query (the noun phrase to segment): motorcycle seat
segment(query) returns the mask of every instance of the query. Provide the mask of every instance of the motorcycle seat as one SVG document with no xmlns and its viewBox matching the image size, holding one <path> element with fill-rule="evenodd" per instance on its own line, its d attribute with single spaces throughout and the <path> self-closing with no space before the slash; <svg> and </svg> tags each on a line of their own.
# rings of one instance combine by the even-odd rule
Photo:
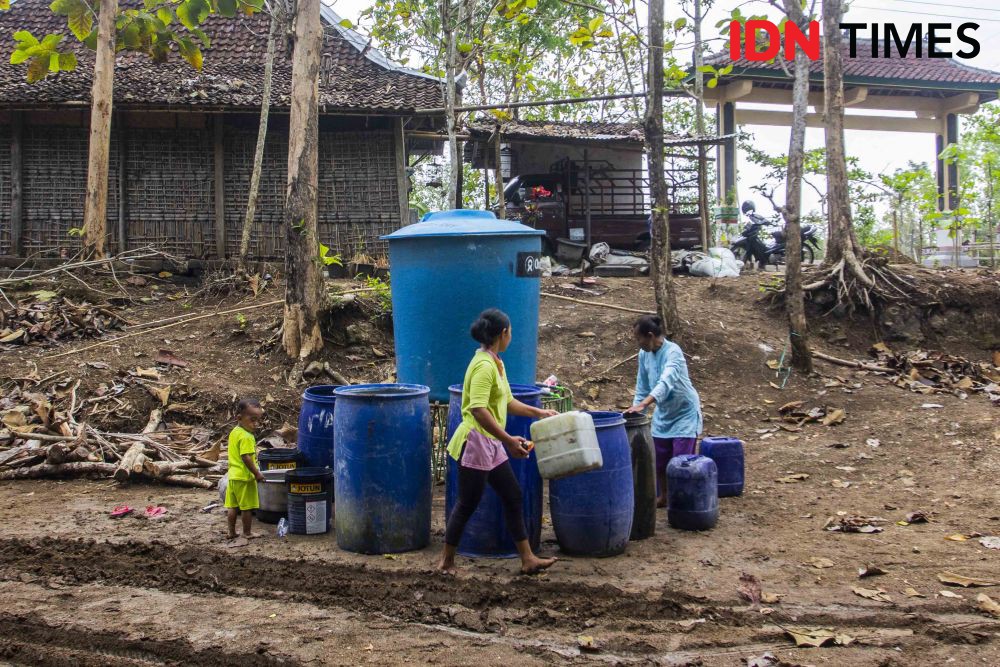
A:
<svg viewBox="0 0 1000 667">
<path fill-rule="evenodd" d="M 801 227 L 801 235 L 805 237 L 810 235 L 815 232 L 815 226 L 811 224 L 807 224 Z"/>
</svg>

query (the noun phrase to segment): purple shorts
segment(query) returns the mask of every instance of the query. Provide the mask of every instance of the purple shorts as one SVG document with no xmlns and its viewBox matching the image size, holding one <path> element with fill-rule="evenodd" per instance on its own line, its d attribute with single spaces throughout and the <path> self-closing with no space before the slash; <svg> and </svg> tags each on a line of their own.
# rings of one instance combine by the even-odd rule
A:
<svg viewBox="0 0 1000 667">
<path fill-rule="evenodd" d="M 654 437 L 655 459 L 656 472 L 665 472 L 667 466 L 670 460 L 675 456 L 695 454 L 696 438 L 662 438 Z"/>
</svg>

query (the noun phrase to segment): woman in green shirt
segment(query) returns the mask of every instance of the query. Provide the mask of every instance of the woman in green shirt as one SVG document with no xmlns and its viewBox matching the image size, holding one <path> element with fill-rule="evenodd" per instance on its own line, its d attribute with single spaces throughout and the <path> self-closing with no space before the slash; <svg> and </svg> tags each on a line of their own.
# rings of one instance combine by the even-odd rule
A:
<svg viewBox="0 0 1000 667">
<path fill-rule="evenodd" d="M 503 429 L 508 413 L 517 416 L 540 418 L 556 415 L 556 411 L 534 408 L 514 399 L 499 354 L 507 349 L 512 339 L 510 318 L 500 310 L 490 309 L 482 313 L 471 328 L 471 336 L 482 345 L 471 360 L 464 378 L 461 409 L 462 421 L 449 442 L 448 454 L 458 462 L 458 500 L 447 522 L 444 550 L 439 565 L 439 571 L 454 575 L 456 551 L 466 524 L 478 506 L 487 483 L 494 489 L 503 504 L 505 520 L 520 556 L 522 573 L 533 574 L 550 567 L 557 559 L 536 557 L 529 544 L 522 511 L 522 492 L 507 457 L 527 458 L 532 445 L 524 438 L 510 435 Z"/>
</svg>

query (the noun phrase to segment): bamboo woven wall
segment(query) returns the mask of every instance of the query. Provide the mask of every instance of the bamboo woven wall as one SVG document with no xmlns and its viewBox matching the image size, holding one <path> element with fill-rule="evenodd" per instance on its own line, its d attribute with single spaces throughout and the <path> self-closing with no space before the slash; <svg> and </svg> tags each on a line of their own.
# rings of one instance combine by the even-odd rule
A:
<svg viewBox="0 0 1000 667">
<path fill-rule="evenodd" d="M 129 216 L 129 248 L 151 245 L 177 255 L 196 258 L 206 258 L 215 254 L 214 221 L 214 151 L 211 131 L 200 129 L 143 129 L 129 128 L 128 133 L 127 170 L 127 197 Z"/>
<path fill-rule="evenodd" d="M 69 234 L 69 229 L 82 227 L 87 173 L 88 129 L 80 127 L 28 126 L 23 127 L 22 171 L 23 185 L 23 224 L 22 245 L 25 255 L 57 256 L 62 248 L 72 255 L 80 249 L 80 238 Z M 113 250 L 113 237 L 117 224 L 118 205 L 117 186 L 118 163 L 117 140 L 113 134 L 109 161 L 108 230 L 108 247 Z"/>
<path fill-rule="evenodd" d="M 250 256 L 257 259 L 275 260 L 283 257 L 284 239 L 285 230 L 282 226 L 284 201 L 287 179 L 287 135 L 269 131 L 265 147 L 262 171 L 255 217 L 250 244 Z M 227 253 L 231 256 L 238 255 L 246 209 L 257 137 L 257 132 L 227 127 L 225 134 L 225 172 L 224 186 Z"/>
<path fill-rule="evenodd" d="M 10 127 L 6 125 L 0 125 L 0 255 L 9 254 L 11 238 L 11 195 L 10 180 L 11 176 L 10 169 Z"/>
<path fill-rule="evenodd" d="M 181 257 L 202 258 L 216 257 L 213 130 L 193 128 L 127 128 L 126 181 L 129 249 L 152 245 Z M 386 130 L 337 129 L 320 132 L 320 166 L 319 239 L 348 260 L 360 250 L 372 256 L 385 256 L 388 247 L 377 238 L 401 227 L 393 132 Z M 69 235 L 69 228 L 82 226 L 86 174 L 88 131 L 85 127 L 26 125 L 23 130 L 23 195 L 24 223 L 22 242 L 25 253 L 56 257 L 63 248 L 72 255 L 79 248 L 80 239 Z M 282 222 L 287 162 L 287 131 L 279 125 L 268 137 L 250 256 L 267 260 L 282 260 L 285 234 Z M 226 250 L 228 257 L 238 253 L 256 140 L 256 130 L 226 124 L 224 135 L 224 191 Z M 9 125 L 0 125 L 0 254 L 10 253 L 10 174 Z M 108 250 L 117 252 L 119 132 L 113 127 L 109 165 Z"/>
</svg>

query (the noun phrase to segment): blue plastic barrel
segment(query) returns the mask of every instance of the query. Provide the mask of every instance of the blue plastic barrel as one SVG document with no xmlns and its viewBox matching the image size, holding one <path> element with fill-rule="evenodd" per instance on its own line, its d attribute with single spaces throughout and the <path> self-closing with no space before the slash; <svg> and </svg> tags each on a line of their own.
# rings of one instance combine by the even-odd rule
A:
<svg viewBox="0 0 1000 667">
<path fill-rule="evenodd" d="M 491 487 L 487 486 L 478 508 L 467 523 L 458 547 L 458 554 L 469 557 L 508 558 L 518 556 L 513 540 L 506 527 L 502 503 Z M 540 542 L 543 499 L 543 483 L 537 467 L 536 455 L 533 450 L 526 459 L 509 458 L 510 464 L 522 490 L 523 514 L 529 542 L 533 550 L 538 550 Z M 447 464 L 445 503 L 446 520 L 458 500 L 458 463 L 448 455 Z M 449 388 L 451 397 L 448 416 L 448 440 L 461 423 L 462 385 L 453 385 Z M 515 385 L 511 387 L 514 398 L 531 406 L 540 407 L 541 390 L 532 385 Z M 510 434 L 530 439 L 531 418 L 509 415 L 504 429 Z"/>
<path fill-rule="evenodd" d="M 698 455 L 681 455 L 671 459 L 667 467 L 668 503 L 668 521 L 672 527 L 684 530 L 706 530 L 715 526 L 719 517 L 718 484 L 718 474 L 716 464 L 712 459 Z"/>
<path fill-rule="evenodd" d="M 335 391 L 338 385 L 317 385 L 306 389 L 302 396 L 303 400 L 298 423 L 298 448 L 306 461 L 305 465 L 312 467 L 324 467 L 333 468 Z"/>
<path fill-rule="evenodd" d="M 383 238 L 388 240 L 391 274 L 395 349 L 399 382 L 430 386 L 430 401 L 449 402 L 449 385 L 464 375 L 469 359 L 478 346 L 469 335 L 470 326 L 483 309 L 498 308 L 510 315 L 514 333 L 512 345 L 503 356 L 510 383 L 533 384 L 536 378 L 536 359 L 541 273 L 537 263 L 540 258 L 542 232 L 513 221 L 499 220 L 489 211 L 453 210 L 429 214 L 419 223 L 407 226 Z"/>
<path fill-rule="evenodd" d="M 717 466 L 718 476 L 718 497 L 724 497 L 741 496 L 744 488 L 744 443 L 737 438 L 725 437 L 704 437 L 700 445 L 700 454 L 713 460 Z"/>
<path fill-rule="evenodd" d="M 617 412 L 590 412 L 594 422 L 603 459 L 603 468 L 572 476 L 550 480 L 549 485 L 550 508 L 553 526 L 560 549 L 569 554 L 604 557 L 623 553 L 630 538 L 634 509 L 634 491 L 632 477 L 631 452 L 622 414 Z"/>
<path fill-rule="evenodd" d="M 334 427 L 336 445 L 334 456 L 335 525 L 338 545 L 348 551 L 371 554 L 391 553 L 421 549 L 429 544 L 431 517 L 431 419 L 428 387 L 408 384 L 370 384 L 337 388 Z"/>
</svg>

